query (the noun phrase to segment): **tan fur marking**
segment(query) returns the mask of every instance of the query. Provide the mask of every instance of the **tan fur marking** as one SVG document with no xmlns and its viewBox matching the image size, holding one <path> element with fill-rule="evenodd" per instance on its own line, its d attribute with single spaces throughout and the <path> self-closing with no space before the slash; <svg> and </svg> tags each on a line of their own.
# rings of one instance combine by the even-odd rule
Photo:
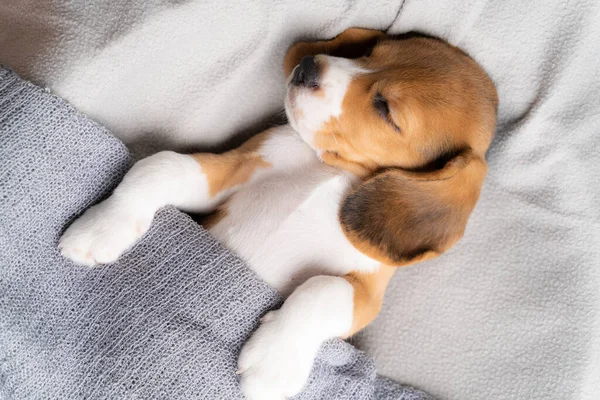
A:
<svg viewBox="0 0 600 400">
<path fill-rule="evenodd" d="M 350 330 L 344 337 L 350 336 L 356 333 L 373 321 L 380 311 L 383 301 L 385 291 L 397 268 L 385 265 L 381 265 L 377 271 L 372 273 L 352 272 L 343 277 L 353 286 L 354 294 L 353 322 Z"/>
<path fill-rule="evenodd" d="M 371 171 L 361 164 L 350 161 L 346 159 L 340 157 L 338 153 L 328 151 L 322 152 L 321 158 L 324 163 L 340 169 L 346 170 L 352 173 L 357 176 L 362 177 L 366 177 Z"/>
<path fill-rule="evenodd" d="M 359 236 L 357 232 L 350 230 L 343 224 L 341 224 L 342 230 L 349 241 L 355 248 L 365 255 L 386 265 L 398 267 L 406 266 L 438 257 L 439 253 L 432 251 L 428 251 L 413 258 L 401 261 L 395 260 L 388 256 L 388 255 L 385 251 L 378 247 L 369 243 Z M 459 239 L 458 237 L 453 243 Z"/>
<path fill-rule="evenodd" d="M 447 250 L 462 237 L 469 216 L 477 201 L 482 183 L 485 177 L 486 167 L 484 160 L 466 151 L 448 161 L 443 169 L 429 172 L 404 171 L 400 169 L 385 170 L 364 181 L 352 190 L 345 199 L 340 212 L 340 221 L 346 237 L 358 250 L 372 258 L 388 265 L 403 266 L 433 258 Z"/>
<path fill-rule="evenodd" d="M 444 252 L 462 237 L 468 218 L 476 203 L 486 173 L 485 154 L 494 134 L 498 101 L 494 85 L 480 66 L 460 50 L 440 40 L 409 35 L 402 39 L 388 37 L 375 31 L 348 30 L 331 41 L 293 45 L 285 59 L 287 69 L 303 56 L 322 52 L 337 56 L 336 52 L 352 51 L 357 44 L 374 45 L 369 56 L 354 50 L 355 63 L 369 72 L 356 75 L 349 84 L 342 103 L 342 113 L 329 119 L 313 136 L 312 145 L 319 150 L 323 163 L 351 172 L 363 181 L 350 190 L 340 209 L 340 221 L 347 238 L 359 251 L 387 265 L 403 266 L 433 258 Z M 290 92 L 292 112 L 294 107 L 294 93 Z"/>
<path fill-rule="evenodd" d="M 336 158 L 348 161 L 352 173 L 357 163 L 372 171 L 389 167 L 409 169 L 418 168 L 431 162 L 446 152 L 469 148 L 482 159 L 494 134 L 497 96 L 493 85 L 483 70 L 471 59 L 454 47 L 438 40 L 423 38 L 414 38 L 404 40 L 380 40 L 369 57 L 365 57 L 355 60 L 361 67 L 372 72 L 356 76 L 349 85 L 342 104 L 342 114 L 338 117 L 333 117 L 315 134 L 314 143 L 316 148 L 336 154 Z M 388 120 L 377 112 L 373 102 L 376 95 L 385 98 L 389 111 Z M 334 165 L 344 168 L 338 160 Z"/>
<path fill-rule="evenodd" d="M 200 165 L 207 177 L 209 188 L 209 192 L 212 198 L 220 192 L 249 181 L 257 169 L 271 167 L 270 163 L 266 162 L 258 151 L 260 147 L 271 134 L 270 129 L 258 135 L 253 137 L 238 148 L 222 154 L 202 153 L 193 154 L 192 156 Z"/>
</svg>

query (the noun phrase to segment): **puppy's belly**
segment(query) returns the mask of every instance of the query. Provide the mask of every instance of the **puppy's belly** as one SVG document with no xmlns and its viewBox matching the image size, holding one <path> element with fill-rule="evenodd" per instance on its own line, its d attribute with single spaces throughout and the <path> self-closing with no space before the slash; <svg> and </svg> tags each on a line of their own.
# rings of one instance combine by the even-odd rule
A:
<svg viewBox="0 0 600 400">
<path fill-rule="evenodd" d="M 285 297 L 310 277 L 323 274 L 339 276 L 355 270 L 370 271 L 377 267 L 378 263 L 356 250 L 343 234 L 338 218 L 339 204 L 351 184 L 351 177 L 316 162 L 291 171 L 274 172 L 236 193 L 225 205 L 225 217 L 209 230 L 223 244 L 236 253 L 264 280 Z"/>
</svg>

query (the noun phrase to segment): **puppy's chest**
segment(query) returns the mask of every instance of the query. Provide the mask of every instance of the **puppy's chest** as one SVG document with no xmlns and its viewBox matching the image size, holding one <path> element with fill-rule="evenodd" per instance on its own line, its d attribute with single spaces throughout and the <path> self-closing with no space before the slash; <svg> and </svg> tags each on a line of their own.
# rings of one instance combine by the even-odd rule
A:
<svg viewBox="0 0 600 400">
<path fill-rule="evenodd" d="M 340 203 L 352 183 L 353 177 L 323 165 L 314 159 L 300 165 L 292 166 L 275 164 L 273 169 L 265 171 L 252 182 L 234 194 L 224 206 L 224 217 L 210 230 L 222 243 L 240 256 L 264 280 L 280 292 L 285 295 L 312 276 L 321 274 L 342 275 L 354 270 L 368 271 L 376 268 L 377 262 L 360 253 L 346 238 L 339 223 L 338 214 Z"/>
</svg>

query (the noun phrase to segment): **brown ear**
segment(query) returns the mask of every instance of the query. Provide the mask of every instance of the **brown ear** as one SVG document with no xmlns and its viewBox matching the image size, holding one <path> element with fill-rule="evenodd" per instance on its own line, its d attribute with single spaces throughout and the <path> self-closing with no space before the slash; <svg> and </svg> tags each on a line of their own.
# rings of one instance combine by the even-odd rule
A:
<svg viewBox="0 0 600 400">
<path fill-rule="evenodd" d="M 375 45 L 378 40 L 386 36 L 384 32 L 376 30 L 360 28 L 349 28 L 333 39 L 327 41 L 307 42 L 300 42 L 293 45 L 288 51 L 284 59 L 284 72 L 286 77 L 290 75 L 295 66 L 299 64 L 301 60 L 304 56 L 313 56 L 319 54 L 325 54 L 347 58 L 357 58 L 362 56 Z"/>
<path fill-rule="evenodd" d="M 468 150 L 447 158 L 440 169 L 412 171 L 397 169 L 388 169 L 374 175 L 352 190 L 345 199 L 340 209 L 340 221 L 345 234 L 357 249 L 371 257 L 389 265 L 405 265 L 435 257 L 451 247 L 463 234 L 468 218 L 476 203 L 487 169 L 485 161 Z"/>
</svg>

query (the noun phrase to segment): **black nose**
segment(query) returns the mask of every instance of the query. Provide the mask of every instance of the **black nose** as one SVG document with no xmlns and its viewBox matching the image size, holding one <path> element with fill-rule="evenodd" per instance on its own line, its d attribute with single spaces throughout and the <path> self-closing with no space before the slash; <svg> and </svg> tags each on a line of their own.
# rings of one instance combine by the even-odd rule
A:
<svg viewBox="0 0 600 400">
<path fill-rule="evenodd" d="M 315 88 L 318 87 L 318 67 L 315 60 L 315 56 L 304 56 L 301 61 L 294 71 L 291 81 L 292 84 L 298 86 L 302 86 Z"/>
</svg>

